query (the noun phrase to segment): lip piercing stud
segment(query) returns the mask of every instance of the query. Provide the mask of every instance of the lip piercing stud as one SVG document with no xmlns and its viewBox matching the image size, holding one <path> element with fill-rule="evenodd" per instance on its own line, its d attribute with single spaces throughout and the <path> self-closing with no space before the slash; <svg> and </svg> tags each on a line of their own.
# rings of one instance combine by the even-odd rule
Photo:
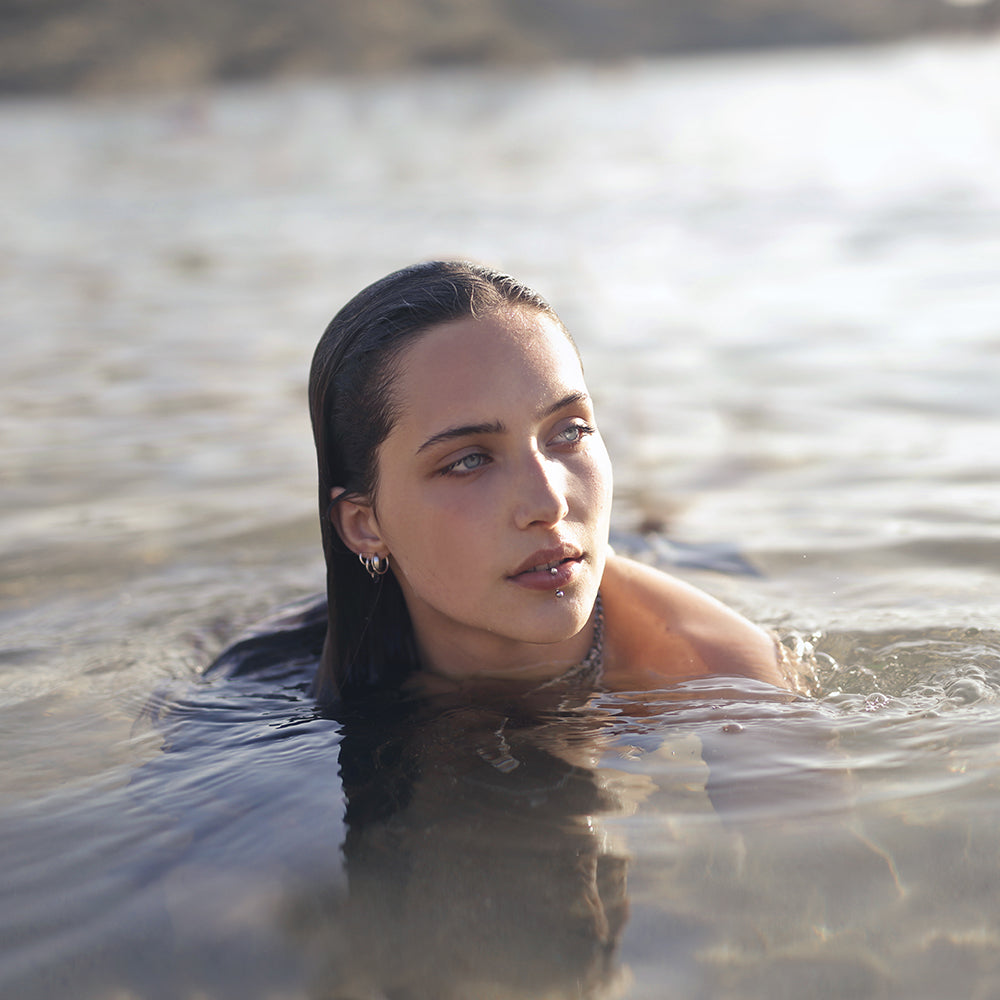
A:
<svg viewBox="0 0 1000 1000">
<path fill-rule="evenodd" d="M 557 575 L 557 568 L 553 566 L 554 567 L 550 567 L 549 573 L 553 576 Z"/>
<path fill-rule="evenodd" d="M 558 599 L 564 597 L 564 591 L 560 590 L 556 590 L 558 591 L 555 591 L 555 597 Z"/>
</svg>

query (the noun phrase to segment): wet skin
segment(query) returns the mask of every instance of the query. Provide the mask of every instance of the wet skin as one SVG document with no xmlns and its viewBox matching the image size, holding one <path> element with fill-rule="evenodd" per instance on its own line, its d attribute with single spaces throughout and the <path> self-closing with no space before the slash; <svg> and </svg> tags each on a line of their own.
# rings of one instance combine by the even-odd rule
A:
<svg viewBox="0 0 1000 1000">
<path fill-rule="evenodd" d="M 346 543 L 357 552 L 388 554 L 407 603 L 423 661 L 431 672 L 453 679 L 479 677 L 542 680 L 583 659 L 591 645 L 594 601 L 600 587 L 606 610 L 605 683 L 612 687 L 653 687 L 670 680 L 715 673 L 740 674 L 784 686 L 768 636 L 706 595 L 658 571 L 615 557 L 607 546 L 612 489 L 611 469 L 575 349 L 555 320 L 534 310 L 510 309 L 500 313 L 459 320 L 430 329 L 401 352 L 393 390 L 400 416 L 378 453 L 379 482 L 374 504 L 343 502 L 336 507 L 337 527 Z"/>
</svg>

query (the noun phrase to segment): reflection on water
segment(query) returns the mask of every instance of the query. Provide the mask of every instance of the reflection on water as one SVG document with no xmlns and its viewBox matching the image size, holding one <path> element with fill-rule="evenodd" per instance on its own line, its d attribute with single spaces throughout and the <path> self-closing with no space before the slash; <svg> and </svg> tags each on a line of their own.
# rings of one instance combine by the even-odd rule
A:
<svg viewBox="0 0 1000 1000">
<path fill-rule="evenodd" d="M 26 998 L 173 997 L 634 997 L 893 996 L 931 996 L 947 982 L 965 996 L 994 974 L 999 933 L 991 902 L 1000 858 L 994 832 L 998 763 L 991 704 L 1000 687 L 1000 640 L 979 636 L 994 662 L 981 670 L 986 696 L 967 701 L 943 683 L 932 696 L 926 683 L 941 647 L 929 645 L 921 662 L 912 639 L 887 635 L 877 655 L 911 655 L 896 668 L 900 694 L 887 695 L 826 655 L 825 697 L 792 699 L 747 681 L 695 681 L 651 694 L 608 693 L 589 699 L 483 692 L 379 702 L 332 720 L 317 715 L 307 692 L 310 666 L 302 656 L 239 676 L 217 677 L 157 697 L 136 740 L 160 744 L 144 765 L 119 768 L 4 812 L 0 832 L 8 872 L 0 901 L 4 993 Z M 875 666 L 868 650 L 856 646 L 851 654 Z M 837 691 L 832 682 L 849 673 L 854 682 Z"/>
<path fill-rule="evenodd" d="M 857 660 L 851 667 L 825 659 L 825 697 L 792 699 L 748 682 L 691 682 L 654 694 L 609 693 L 574 703 L 553 691 L 541 702 L 496 692 L 383 702 L 333 720 L 318 716 L 307 692 L 311 664 L 297 650 L 285 661 L 160 694 L 132 746 L 148 758 L 5 809 L 0 828 L 5 860 L 0 965 L 5 994 L 36 1000 L 58 997 L 530 997 L 793 996 L 930 996 L 947 981 L 967 995 L 996 968 L 998 930 L 991 901 L 999 859 L 994 829 L 998 766 L 992 704 L 1000 688 L 1000 640 L 980 634 L 979 698 L 933 674 L 943 647 L 893 634 L 871 649 L 824 640 Z M 896 666 L 897 693 L 880 692 L 865 671 L 905 651 Z"/>
<path fill-rule="evenodd" d="M 1000 994 L 998 715 L 1000 680 L 997 421 L 1000 416 L 1000 213 L 997 43 L 993 42 L 554 70 L 535 76 L 463 73 L 366 83 L 325 82 L 122 102 L 10 102 L 0 107 L 5 196 L 0 202 L 0 297 L 3 303 L 0 679 L 0 993 L 28 998 L 533 996 L 919 998 Z M 550 296 L 578 338 L 616 467 L 616 546 L 682 574 L 814 652 L 821 682 L 817 699 L 774 700 L 746 687 L 686 685 L 656 697 L 603 694 L 588 706 L 400 705 L 377 726 L 318 717 L 305 692 L 313 647 L 240 676 L 195 678 L 241 627 L 322 585 L 304 383 L 313 343 L 337 305 L 372 278 L 421 256 L 476 256 L 516 272 Z M 154 691 L 164 690 L 158 721 L 135 727 Z"/>
<path fill-rule="evenodd" d="M 336 722 L 314 717 L 303 680 L 287 673 L 199 688 L 161 707 L 162 754 L 130 776 L 127 787 L 103 791 L 98 807 L 70 797 L 57 798 L 59 825 L 47 830 L 29 814 L 26 822 L 56 860 L 55 865 L 19 867 L 16 894 L 38 900 L 39 916 L 28 937 L 38 944 L 18 955 L 23 939 L 5 934 L 7 985 L 23 997 L 60 996 L 71 981 L 73 996 L 207 996 L 287 995 L 290 984 L 309 997 L 590 997 L 619 995 L 624 978 L 616 953 L 627 914 L 625 857 L 601 825 L 601 816 L 631 811 L 649 782 L 596 767 L 605 737 L 605 715 L 580 708 L 528 714 L 517 702 L 382 703 Z M 84 823 L 86 850 L 73 852 Z"/>
<path fill-rule="evenodd" d="M 626 861 L 601 829 L 601 815 L 631 807 L 631 783 L 593 769 L 602 733 L 599 718 L 559 718 L 544 722 L 513 718 L 500 709 L 472 705 L 441 710 L 385 740 L 367 714 L 345 724 L 340 760 L 347 806 L 343 851 L 347 897 L 336 901 L 305 887 L 294 897 L 292 932 L 319 962 L 317 995 L 336 997 L 380 995 L 423 997 L 601 997 L 619 994 L 618 942 L 627 916 Z"/>
</svg>

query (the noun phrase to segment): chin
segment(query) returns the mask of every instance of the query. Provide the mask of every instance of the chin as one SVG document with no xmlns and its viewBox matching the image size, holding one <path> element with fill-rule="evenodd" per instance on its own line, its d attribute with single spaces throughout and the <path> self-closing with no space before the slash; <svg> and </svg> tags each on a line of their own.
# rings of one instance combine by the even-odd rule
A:
<svg viewBox="0 0 1000 1000">
<path fill-rule="evenodd" d="M 589 596 L 589 591 L 567 592 L 563 598 L 553 598 L 551 614 L 556 617 L 561 627 L 556 642 L 571 638 L 588 625 L 597 594 L 595 589 L 593 598 Z"/>
</svg>

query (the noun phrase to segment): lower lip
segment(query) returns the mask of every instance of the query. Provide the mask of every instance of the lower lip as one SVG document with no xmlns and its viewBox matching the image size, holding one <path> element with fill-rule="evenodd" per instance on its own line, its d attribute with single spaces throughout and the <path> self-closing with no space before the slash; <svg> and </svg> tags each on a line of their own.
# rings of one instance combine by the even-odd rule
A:
<svg viewBox="0 0 1000 1000">
<path fill-rule="evenodd" d="M 574 579 L 581 564 L 582 559 L 569 559 L 554 566 L 555 572 L 550 569 L 535 570 L 519 574 L 510 578 L 515 583 L 527 589 L 542 591 L 551 591 L 565 587 Z"/>
</svg>

